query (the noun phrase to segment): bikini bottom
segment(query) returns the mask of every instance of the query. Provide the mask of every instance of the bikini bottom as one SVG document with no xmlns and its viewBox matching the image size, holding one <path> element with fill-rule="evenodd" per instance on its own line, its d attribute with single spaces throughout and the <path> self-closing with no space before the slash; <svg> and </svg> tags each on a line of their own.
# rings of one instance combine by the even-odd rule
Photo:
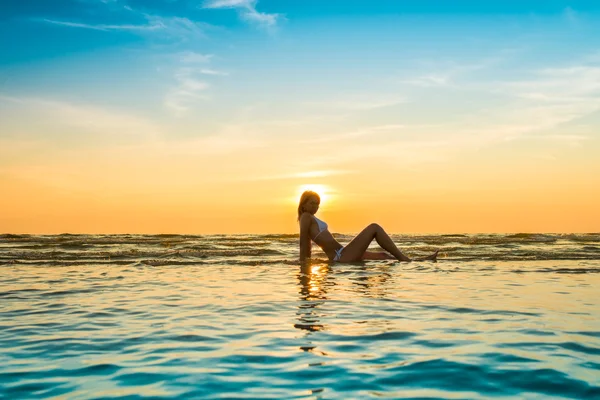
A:
<svg viewBox="0 0 600 400">
<path fill-rule="evenodd" d="M 342 252 L 344 249 L 344 247 L 342 247 L 335 251 L 336 253 L 335 257 L 334 257 L 333 261 L 339 261 L 342 254 Z"/>
</svg>

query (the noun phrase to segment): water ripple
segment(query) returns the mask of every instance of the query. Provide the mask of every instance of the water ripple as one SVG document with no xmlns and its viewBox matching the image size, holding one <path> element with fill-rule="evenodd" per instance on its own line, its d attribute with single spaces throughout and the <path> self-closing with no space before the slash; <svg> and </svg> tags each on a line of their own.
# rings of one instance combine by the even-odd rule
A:
<svg viewBox="0 0 600 400">
<path fill-rule="evenodd" d="M 212 399 L 235 398 L 313 399 L 382 398 L 600 398 L 600 302 L 596 293 L 600 283 L 600 257 L 596 254 L 600 235 L 517 235 L 394 236 L 416 254 L 439 244 L 454 250 L 436 264 L 379 261 L 351 264 L 332 264 L 319 252 L 313 264 L 302 267 L 297 263 L 297 235 L 241 235 L 237 236 L 145 235 L 0 235 L 2 274 L 0 287 L 0 398 Z M 530 260 L 509 261 L 518 254 Z M 555 256 L 566 249 L 567 260 Z M 577 259 L 586 251 L 588 259 Z"/>
</svg>

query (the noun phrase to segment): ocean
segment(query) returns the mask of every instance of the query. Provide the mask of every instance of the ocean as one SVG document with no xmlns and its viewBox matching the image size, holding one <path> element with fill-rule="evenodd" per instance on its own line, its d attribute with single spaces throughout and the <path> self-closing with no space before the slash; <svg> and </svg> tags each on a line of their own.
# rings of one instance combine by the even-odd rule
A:
<svg viewBox="0 0 600 400">
<path fill-rule="evenodd" d="M 303 267 L 298 262 L 298 235 L 0 235 L 0 399 L 357 399 L 414 398 L 426 399 L 543 398 L 600 399 L 600 233 L 590 234 L 440 235 L 391 235 L 400 249 L 409 256 L 425 255 L 440 247 L 439 262 L 402 263 L 389 260 L 334 265 L 313 245 L 313 263 Z M 354 236 L 334 234 L 343 245 Z"/>
</svg>

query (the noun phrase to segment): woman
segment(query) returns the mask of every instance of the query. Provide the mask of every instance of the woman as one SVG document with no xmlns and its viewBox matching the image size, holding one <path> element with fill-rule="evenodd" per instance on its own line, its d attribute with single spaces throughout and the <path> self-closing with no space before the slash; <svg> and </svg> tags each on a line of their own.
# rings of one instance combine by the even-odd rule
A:
<svg viewBox="0 0 600 400">
<path fill-rule="evenodd" d="M 346 246 L 342 246 L 332 235 L 329 231 L 326 223 L 317 218 L 314 214 L 319 210 L 320 198 L 318 194 L 312 191 L 305 191 L 301 196 L 298 208 L 298 218 L 300 225 L 300 261 L 303 262 L 311 257 L 311 240 L 321 247 L 331 261 L 348 262 L 370 260 L 395 259 L 408 262 L 413 261 L 399 250 L 385 231 L 377 224 L 372 224 L 368 226 L 361 232 Z M 391 254 L 366 251 L 374 238 L 384 250 Z M 419 261 L 426 260 L 436 261 L 438 250 L 430 256 L 415 260 Z"/>
</svg>

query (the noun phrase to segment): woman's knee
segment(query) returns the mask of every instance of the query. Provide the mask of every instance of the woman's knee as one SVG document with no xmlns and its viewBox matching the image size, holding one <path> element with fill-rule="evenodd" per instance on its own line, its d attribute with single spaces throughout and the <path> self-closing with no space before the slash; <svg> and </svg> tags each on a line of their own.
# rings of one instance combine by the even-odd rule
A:
<svg viewBox="0 0 600 400">
<path fill-rule="evenodd" d="M 383 229 L 379 224 L 375 223 L 372 223 L 367 227 L 371 230 L 375 232 L 383 231 Z"/>
</svg>

